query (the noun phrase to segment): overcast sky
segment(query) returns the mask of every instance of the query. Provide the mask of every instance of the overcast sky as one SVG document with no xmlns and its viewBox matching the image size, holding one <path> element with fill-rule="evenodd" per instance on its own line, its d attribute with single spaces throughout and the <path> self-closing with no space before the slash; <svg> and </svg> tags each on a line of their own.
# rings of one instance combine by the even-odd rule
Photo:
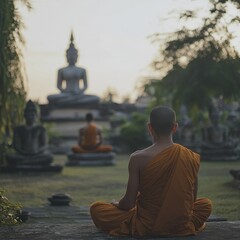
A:
<svg viewBox="0 0 240 240">
<path fill-rule="evenodd" d="M 47 95 L 54 94 L 59 92 L 56 86 L 57 70 L 67 65 L 65 56 L 65 52 L 69 45 L 70 32 L 73 30 L 75 39 L 75 45 L 79 51 L 79 57 L 77 65 L 86 68 L 88 75 L 88 83 L 89 87 L 86 93 L 95 94 L 101 97 L 108 88 L 114 89 L 118 92 L 120 97 L 128 95 L 135 97 L 137 94 L 136 87 L 142 76 L 146 75 L 148 67 L 150 63 L 157 51 L 157 46 L 152 45 L 148 37 L 150 35 L 157 32 L 161 33 L 174 31 L 178 26 L 178 22 L 174 17 L 176 13 L 185 9 L 190 9 L 197 8 L 202 11 L 206 10 L 207 0 L 118 0 L 31 0 L 33 9 L 30 12 L 21 7 L 20 11 L 23 17 L 26 27 L 24 34 L 26 41 L 25 55 L 26 67 L 28 75 L 28 98 L 35 100 L 40 100 L 41 103 L 47 103 Z"/>
</svg>

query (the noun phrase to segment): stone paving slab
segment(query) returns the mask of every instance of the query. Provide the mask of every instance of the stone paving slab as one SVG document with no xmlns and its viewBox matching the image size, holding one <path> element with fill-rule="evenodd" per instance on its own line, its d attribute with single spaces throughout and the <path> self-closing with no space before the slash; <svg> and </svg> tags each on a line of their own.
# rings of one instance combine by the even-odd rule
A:
<svg viewBox="0 0 240 240">
<path fill-rule="evenodd" d="M 131 239 L 133 238 L 125 237 L 117 238 L 106 235 L 97 230 L 91 220 L 89 212 L 89 207 L 85 206 L 77 206 L 55 207 L 47 205 L 36 208 L 25 208 L 24 210 L 31 212 L 31 214 L 27 222 L 20 225 L 12 226 L 0 226 L 0 240 L 46 240 L 71 240 L 94 239 L 98 240 L 111 239 Z M 193 236 L 181 238 L 161 238 L 162 240 L 167 239 L 174 240 L 178 239 L 195 240 L 240 240 L 240 221 L 232 222 L 228 221 L 224 221 L 225 219 L 214 216 L 211 216 L 205 230 L 196 236 Z M 159 238 L 153 238 L 156 239 L 161 239 Z"/>
<path fill-rule="evenodd" d="M 29 220 L 25 223 L 27 224 L 42 223 L 44 224 L 49 223 L 49 224 L 54 223 L 52 224 L 58 223 L 56 224 L 65 223 L 76 223 L 91 222 L 91 220 L 88 206 L 52 206 L 46 205 L 41 207 L 35 208 L 27 207 L 29 208 L 24 208 L 24 210 L 30 212 Z"/>
<path fill-rule="evenodd" d="M 80 240 L 84 239 L 88 240 L 93 239 L 99 240 L 110 239 L 118 239 L 129 240 L 134 238 L 124 237 L 112 237 L 104 234 L 100 232 L 96 229 L 92 223 L 76 224 L 25 224 L 9 227 L 5 226 L 0 228 L 0 239 L 5 240 Z M 183 237 L 179 238 L 148 238 L 146 239 L 178 240 L 176 239 L 183 240 L 181 239 L 192 240 L 240 240 L 240 220 L 235 222 L 211 222 L 207 223 L 206 229 L 201 233 L 196 236 Z"/>
<path fill-rule="evenodd" d="M 27 224 L 40 223 L 76 223 L 91 222 L 90 214 L 88 206 L 56 206 L 44 205 L 44 206 L 36 208 L 30 208 L 32 207 L 25 208 L 23 209 L 31 213 L 28 221 L 26 222 Z M 222 217 L 211 215 L 208 220 L 209 222 L 213 222 L 226 221 L 227 219 Z"/>
</svg>

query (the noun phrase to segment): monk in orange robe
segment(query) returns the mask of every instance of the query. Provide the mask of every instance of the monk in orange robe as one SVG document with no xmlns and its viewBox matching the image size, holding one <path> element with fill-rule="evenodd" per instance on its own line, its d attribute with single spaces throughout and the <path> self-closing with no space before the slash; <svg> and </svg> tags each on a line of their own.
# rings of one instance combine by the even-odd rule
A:
<svg viewBox="0 0 240 240">
<path fill-rule="evenodd" d="M 205 223 L 210 214 L 212 209 L 212 205 L 210 200 L 206 198 L 197 199 L 198 179 L 198 173 L 200 162 L 200 156 L 188 149 L 178 144 L 173 143 L 172 139 L 172 135 L 176 130 L 178 125 L 176 122 L 175 112 L 170 108 L 164 106 L 160 106 L 153 109 L 150 115 L 150 123 L 148 123 L 148 128 L 153 140 L 153 144 L 149 147 L 145 149 L 137 151 L 130 156 L 129 167 L 129 177 L 126 192 L 123 198 L 118 202 L 109 203 L 101 202 L 97 202 L 93 203 L 90 209 L 91 216 L 97 228 L 111 235 L 118 236 L 133 236 L 137 237 L 156 236 L 167 236 L 165 237 L 194 235 L 205 228 Z"/>
<path fill-rule="evenodd" d="M 108 145 L 102 145 L 102 136 L 101 131 L 93 122 L 93 116 L 91 113 L 87 113 L 89 114 L 86 114 L 86 119 L 87 125 L 79 130 L 78 145 L 72 147 L 72 151 L 75 153 L 87 153 L 102 152 L 106 153 L 107 152 L 111 152 L 112 150 L 112 146 Z"/>
</svg>

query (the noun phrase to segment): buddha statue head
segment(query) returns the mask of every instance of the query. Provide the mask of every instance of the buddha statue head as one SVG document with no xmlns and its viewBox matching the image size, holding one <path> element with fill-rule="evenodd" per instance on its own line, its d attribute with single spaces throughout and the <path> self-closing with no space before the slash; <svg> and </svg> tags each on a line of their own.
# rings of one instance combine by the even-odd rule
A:
<svg viewBox="0 0 240 240">
<path fill-rule="evenodd" d="M 24 112 L 25 122 L 26 120 L 26 125 L 31 126 L 33 125 L 36 119 L 37 114 L 37 110 L 35 105 L 34 104 L 31 100 L 29 100 L 26 105 Z"/>
<path fill-rule="evenodd" d="M 75 46 L 73 42 L 74 40 L 73 33 L 71 33 L 70 42 L 69 48 L 67 49 L 66 53 L 67 61 L 69 64 L 70 65 L 75 65 L 77 61 L 78 57 L 78 51 L 75 47 Z"/>
</svg>

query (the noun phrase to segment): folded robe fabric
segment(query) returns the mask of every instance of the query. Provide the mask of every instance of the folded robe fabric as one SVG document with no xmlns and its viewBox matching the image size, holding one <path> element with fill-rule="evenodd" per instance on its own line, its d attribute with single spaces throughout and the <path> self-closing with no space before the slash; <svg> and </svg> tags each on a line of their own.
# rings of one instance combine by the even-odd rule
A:
<svg viewBox="0 0 240 240">
<path fill-rule="evenodd" d="M 97 128 L 95 124 L 90 124 L 84 129 L 84 133 L 82 146 L 94 146 L 98 143 L 97 140 L 98 140 L 97 137 Z"/>
<path fill-rule="evenodd" d="M 83 133 L 81 133 L 82 141 L 82 145 L 80 146 L 74 146 L 72 147 L 72 151 L 75 153 L 79 153 L 98 152 L 108 152 L 112 151 L 112 147 L 109 145 L 98 145 L 99 141 L 98 130 L 96 125 L 92 123 L 93 124 L 89 124 L 83 131 Z"/>
<path fill-rule="evenodd" d="M 96 226 L 103 231 L 116 236 L 130 235 L 135 236 L 185 236 L 195 234 L 200 227 L 204 224 L 211 212 L 211 201 L 205 198 L 194 201 L 194 188 L 200 162 L 200 156 L 188 149 L 178 144 L 174 145 L 164 150 L 151 159 L 140 174 L 140 182 L 139 195 L 136 202 L 136 206 L 132 209 L 128 211 L 121 210 L 111 204 L 102 202 L 97 202 L 92 205 L 90 210 L 92 218 Z"/>
</svg>

